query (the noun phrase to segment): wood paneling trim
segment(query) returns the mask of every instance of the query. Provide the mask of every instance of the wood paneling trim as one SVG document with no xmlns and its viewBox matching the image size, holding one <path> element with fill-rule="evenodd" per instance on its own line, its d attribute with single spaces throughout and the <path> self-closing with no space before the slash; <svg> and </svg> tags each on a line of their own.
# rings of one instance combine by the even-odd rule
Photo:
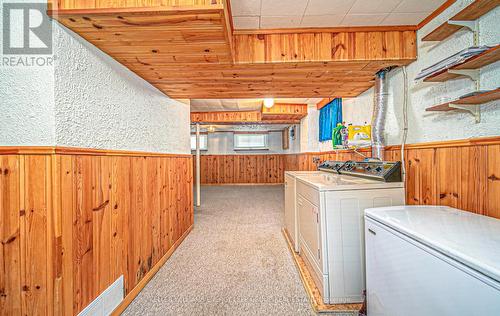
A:
<svg viewBox="0 0 500 316">
<path fill-rule="evenodd" d="M 464 147 L 486 145 L 493 145 L 500 144 L 500 136 L 493 136 L 491 137 L 487 137 L 475 138 L 456 140 L 445 141 L 433 142 L 420 143 L 410 144 L 405 145 L 405 148 L 410 149 L 420 149 L 433 148 L 456 147 Z M 392 150 L 401 149 L 401 145 L 391 145 L 385 147 L 385 150 Z"/>
<path fill-rule="evenodd" d="M 420 29 L 431 21 L 436 17 L 443 12 L 449 7 L 457 1 L 455 0 L 448 0 L 444 3 L 434 11 L 416 26 L 417 31 L 418 30 Z"/>
<path fill-rule="evenodd" d="M 160 153 L 136 151 L 115 150 L 69 147 L 32 146 L 0 146 L 0 155 L 46 155 L 50 154 L 71 155 L 85 155 L 108 156 L 126 156 L 149 157 L 181 157 L 188 158 L 192 156 L 189 154 L 180 154 Z"/>
<path fill-rule="evenodd" d="M 334 98 L 325 98 L 321 100 L 321 101 L 316 104 L 317 110 L 319 110 L 329 104 L 333 99 Z"/>
<path fill-rule="evenodd" d="M 281 34 L 291 34 L 314 33 L 331 33 L 354 32 L 376 32 L 399 31 L 413 31 L 417 30 L 417 26 L 413 25 L 397 25 L 395 26 L 362 26 L 340 27 L 320 27 L 298 28 L 288 28 L 266 29 L 244 29 L 234 30 L 233 33 L 235 35 L 258 35 Z"/>
</svg>

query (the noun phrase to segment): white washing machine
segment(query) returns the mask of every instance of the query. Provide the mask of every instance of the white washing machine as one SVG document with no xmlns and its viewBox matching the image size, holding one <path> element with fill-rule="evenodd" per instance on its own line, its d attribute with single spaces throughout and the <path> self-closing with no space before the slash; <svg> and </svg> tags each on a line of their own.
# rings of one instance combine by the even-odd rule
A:
<svg viewBox="0 0 500 316">
<path fill-rule="evenodd" d="M 296 177 L 300 175 L 316 174 L 320 174 L 324 172 L 318 171 L 285 171 L 285 185 L 284 183 L 285 190 L 285 199 L 284 220 L 285 228 L 295 250 L 297 252 L 299 251 L 298 234 L 298 215 L 296 207 Z"/>
<path fill-rule="evenodd" d="M 394 316 L 398 315 L 417 316 L 423 315 L 466 316 L 500 315 L 500 220 L 444 206 L 403 206 L 365 210 L 366 230 L 367 310 L 369 316 Z"/>
<path fill-rule="evenodd" d="M 377 163 L 370 174 L 370 178 L 326 172 L 321 174 L 300 175 L 296 177 L 297 206 L 299 222 L 299 253 L 304 260 L 326 304 L 355 303 L 363 302 L 365 286 L 364 228 L 363 216 L 366 208 L 397 205 L 404 205 L 405 199 L 404 186 L 402 182 L 384 182 L 384 176 L 394 178 L 393 166 L 377 169 L 382 163 Z M 354 173 L 356 168 L 351 168 L 349 172 Z M 327 161 L 322 167 L 329 166 Z M 378 176 L 374 173 L 378 173 L 379 179 L 374 179 Z"/>
</svg>

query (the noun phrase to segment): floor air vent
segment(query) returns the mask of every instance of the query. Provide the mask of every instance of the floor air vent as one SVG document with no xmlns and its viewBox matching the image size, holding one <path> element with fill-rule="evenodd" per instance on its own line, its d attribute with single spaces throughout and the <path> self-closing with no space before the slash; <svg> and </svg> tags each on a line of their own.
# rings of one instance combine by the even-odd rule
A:
<svg viewBox="0 0 500 316">
<path fill-rule="evenodd" d="M 109 287 L 99 296 L 81 312 L 77 315 L 82 316 L 105 316 L 110 315 L 115 308 L 121 303 L 124 297 L 124 279 L 122 275 Z"/>
</svg>

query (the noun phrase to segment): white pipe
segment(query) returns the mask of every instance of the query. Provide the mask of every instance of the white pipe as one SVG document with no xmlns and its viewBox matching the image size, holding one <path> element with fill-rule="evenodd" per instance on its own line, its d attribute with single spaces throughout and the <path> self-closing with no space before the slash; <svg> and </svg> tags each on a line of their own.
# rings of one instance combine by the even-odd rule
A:
<svg viewBox="0 0 500 316">
<path fill-rule="evenodd" d="M 200 191 L 201 191 L 200 186 L 200 174 L 201 176 L 200 169 L 200 125 L 198 122 L 196 125 L 196 205 L 198 208 L 201 204 L 201 200 Z"/>
</svg>

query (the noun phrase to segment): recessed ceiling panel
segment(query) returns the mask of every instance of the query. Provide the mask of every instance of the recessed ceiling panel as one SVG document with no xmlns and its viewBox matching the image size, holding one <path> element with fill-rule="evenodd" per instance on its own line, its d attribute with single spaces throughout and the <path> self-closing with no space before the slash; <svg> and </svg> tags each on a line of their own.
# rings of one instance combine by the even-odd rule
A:
<svg viewBox="0 0 500 316">
<path fill-rule="evenodd" d="M 382 26 L 405 25 L 417 25 L 443 4 L 447 0 L 230 0 L 236 29 L 263 29 L 321 27 L 356 26 Z M 258 21 L 260 26 L 254 28 Z"/>
</svg>

